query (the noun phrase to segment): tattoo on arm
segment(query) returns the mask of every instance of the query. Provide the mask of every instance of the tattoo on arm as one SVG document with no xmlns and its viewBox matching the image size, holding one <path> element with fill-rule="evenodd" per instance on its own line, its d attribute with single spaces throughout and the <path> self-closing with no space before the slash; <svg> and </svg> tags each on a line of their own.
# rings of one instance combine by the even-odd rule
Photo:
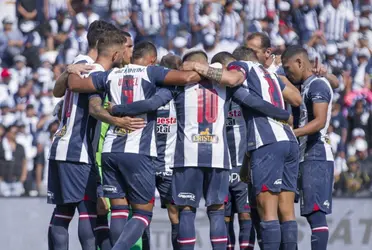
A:
<svg viewBox="0 0 372 250">
<path fill-rule="evenodd" d="M 216 68 L 210 67 L 207 65 L 200 64 L 196 64 L 195 67 L 195 71 L 201 75 L 211 80 L 213 80 L 219 82 L 221 81 L 223 72 L 223 69 Z"/>
<path fill-rule="evenodd" d="M 89 112 L 94 118 L 103 122 L 108 123 L 112 125 L 115 125 L 115 117 L 111 116 L 109 112 L 103 107 L 101 98 L 99 97 L 94 97 L 89 100 Z"/>
</svg>

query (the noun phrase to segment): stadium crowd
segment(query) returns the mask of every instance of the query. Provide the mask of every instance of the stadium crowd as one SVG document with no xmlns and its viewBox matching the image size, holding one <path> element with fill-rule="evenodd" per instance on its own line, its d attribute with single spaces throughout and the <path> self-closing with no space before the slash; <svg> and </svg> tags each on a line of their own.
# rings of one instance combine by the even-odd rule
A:
<svg viewBox="0 0 372 250">
<path fill-rule="evenodd" d="M 327 69 L 339 78 L 340 86 L 336 89 L 329 132 L 335 159 L 335 183 L 334 196 L 369 197 L 372 193 L 371 185 L 372 171 L 372 121 L 371 110 L 372 94 L 371 90 L 372 74 L 372 4 L 370 0 L 242 0 L 146 0 L 142 1 L 116 0 L 50 1 L 37 0 L 33 1 L 19 0 L 16 3 L 16 13 L 11 13 L 3 19 L 0 37 L 0 109 L 0 196 L 29 196 L 46 195 L 47 158 L 52 136 L 58 127 L 58 121 L 53 114 L 54 107 L 59 100 L 52 93 L 55 81 L 78 54 L 86 54 L 88 47 L 86 37 L 86 31 L 89 24 L 98 19 L 108 20 L 131 34 L 135 41 L 151 40 L 158 48 L 158 59 L 169 52 L 180 55 L 188 48 L 197 47 L 204 49 L 210 59 L 215 54 L 223 50 L 232 52 L 239 44 L 244 44 L 246 36 L 254 32 L 263 32 L 270 36 L 273 53 L 277 59 L 288 45 L 302 44 L 313 61 L 319 60 Z"/>
</svg>

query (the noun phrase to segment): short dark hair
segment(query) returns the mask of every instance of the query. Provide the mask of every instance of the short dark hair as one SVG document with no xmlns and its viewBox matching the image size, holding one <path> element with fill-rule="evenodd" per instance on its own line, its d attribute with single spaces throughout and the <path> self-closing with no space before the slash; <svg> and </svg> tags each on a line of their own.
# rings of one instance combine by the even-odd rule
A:
<svg viewBox="0 0 372 250">
<path fill-rule="evenodd" d="M 265 50 L 269 48 L 271 48 L 271 42 L 269 36 L 262 32 L 254 32 L 247 37 L 246 41 L 249 41 L 255 39 L 257 37 L 259 37 L 261 40 L 261 49 Z"/>
<path fill-rule="evenodd" d="M 90 24 L 87 34 L 88 45 L 90 49 L 95 48 L 99 39 L 105 36 L 105 32 L 109 31 L 113 31 L 118 30 L 114 25 L 105 21 L 101 20 L 97 20 Z"/>
<path fill-rule="evenodd" d="M 283 61 L 287 60 L 296 55 L 302 54 L 303 55 L 307 57 L 305 58 L 308 58 L 308 54 L 306 50 L 302 46 L 298 45 L 294 45 L 287 47 L 285 51 L 284 52 L 281 57 L 282 61 Z"/>
<path fill-rule="evenodd" d="M 226 65 L 233 61 L 236 61 L 236 59 L 231 53 L 227 52 L 220 52 L 213 56 L 212 60 L 211 58 L 211 63 L 221 63 L 222 65 Z"/>
<path fill-rule="evenodd" d="M 182 61 L 183 62 L 187 61 L 196 56 L 200 56 L 204 57 L 208 62 L 208 57 L 206 53 L 204 51 L 200 50 L 194 50 L 190 49 L 193 50 L 187 53 L 183 56 Z"/>
<path fill-rule="evenodd" d="M 157 56 L 157 50 L 155 46 L 152 42 L 147 41 L 143 41 L 138 43 L 134 45 L 132 60 L 136 60 L 142 58 L 146 55 L 151 53 Z"/>
<path fill-rule="evenodd" d="M 101 37 L 100 38 L 97 43 L 97 48 L 98 54 L 102 54 L 105 50 L 113 46 L 125 44 L 127 40 L 122 31 L 117 30 L 115 31 L 107 31 L 105 32 L 105 36 Z"/>
<path fill-rule="evenodd" d="M 162 66 L 171 69 L 178 69 L 181 65 L 182 61 L 180 57 L 176 55 L 170 54 L 163 56 L 160 62 L 160 66 Z"/>
<path fill-rule="evenodd" d="M 250 61 L 257 61 L 258 59 L 256 54 L 255 51 L 247 47 L 243 46 L 239 46 L 234 50 L 232 55 L 237 59 L 235 60 Z"/>
<path fill-rule="evenodd" d="M 9 133 L 10 132 L 12 128 L 17 128 L 18 129 L 17 125 L 15 124 L 17 123 L 12 123 L 14 124 L 11 124 L 5 128 L 5 134 Z"/>
</svg>

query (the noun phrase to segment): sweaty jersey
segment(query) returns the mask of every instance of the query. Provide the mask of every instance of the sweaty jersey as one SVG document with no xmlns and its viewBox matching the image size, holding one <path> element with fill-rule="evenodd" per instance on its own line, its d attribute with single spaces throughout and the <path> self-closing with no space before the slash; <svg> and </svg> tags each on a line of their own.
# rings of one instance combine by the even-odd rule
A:
<svg viewBox="0 0 372 250">
<path fill-rule="evenodd" d="M 331 117 L 331 113 L 333 94 L 332 89 L 328 80 L 322 77 L 311 76 L 303 83 L 301 92 L 303 100 L 300 109 L 299 127 L 302 127 L 314 119 L 313 104 L 316 103 L 328 103 L 327 118 L 325 127 L 315 134 L 304 136 L 299 138 L 300 144 L 300 154 L 301 152 L 300 162 L 308 160 L 330 161 L 334 160 L 330 143 L 327 133 L 328 128 Z"/>
<path fill-rule="evenodd" d="M 281 141 L 297 141 L 291 128 L 288 124 L 277 120 L 267 116 L 254 110 L 244 110 L 243 112 L 247 127 L 247 150 L 250 151 L 257 149 L 262 146 Z M 249 91 L 275 106 L 281 109 L 285 109 L 285 105 L 281 91 L 286 87 L 275 74 L 271 74 L 259 63 L 244 61 L 237 61 L 229 64 L 228 69 L 238 69 L 246 75 L 246 82 L 242 85 L 248 87 Z"/>
<path fill-rule="evenodd" d="M 93 132 L 96 125 L 96 120 L 89 116 L 89 94 L 71 92 L 68 88 L 66 91 L 62 109 L 62 113 L 60 125 L 53 138 L 49 156 L 49 160 L 66 161 L 85 163 L 90 164 L 94 163 L 95 155 L 94 157 L 95 152 L 92 144 L 93 136 Z M 98 64 L 91 64 L 96 67 L 89 74 L 100 71 L 104 71 L 103 67 Z M 77 62 L 88 63 L 88 61 L 84 60 L 88 56 L 78 56 L 76 59 Z"/>
<path fill-rule="evenodd" d="M 177 119 L 176 112 L 173 100 L 171 101 L 157 110 L 156 126 L 156 142 L 158 157 L 154 161 L 155 168 L 157 173 L 166 173 L 171 174 L 174 163 L 174 154 L 176 142 L 177 134 Z"/>
<path fill-rule="evenodd" d="M 230 154 L 232 167 L 238 167 L 242 166 L 247 147 L 246 140 L 246 125 L 243 114 L 242 108 L 236 102 L 230 101 L 228 105 L 229 109 L 226 121 L 226 126 L 227 138 L 228 146 Z"/>
<path fill-rule="evenodd" d="M 93 74 L 92 79 L 96 90 L 108 93 L 109 101 L 115 104 L 129 104 L 138 101 L 147 99 L 151 97 L 155 94 L 157 85 L 155 84 L 160 84 L 164 81 L 165 77 L 169 70 L 163 67 L 157 66 L 150 66 L 146 67 L 130 64 L 122 68 L 117 68 L 109 71 Z M 133 131 L 128 130 L 111 125 L 105 137 L 102 153 L 119 152 L 141 154 L 156 157 L 157 153 L 155 133 L 156 115 L 156 111 L 137 116 L 142 118 L 147 122 L 144 128 Z"/>
</svg>

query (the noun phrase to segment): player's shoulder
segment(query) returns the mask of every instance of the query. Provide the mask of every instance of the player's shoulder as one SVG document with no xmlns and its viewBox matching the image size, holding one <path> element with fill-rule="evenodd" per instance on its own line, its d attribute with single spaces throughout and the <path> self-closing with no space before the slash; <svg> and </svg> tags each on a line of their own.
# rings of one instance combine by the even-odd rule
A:
<svg viewBox="0 0 372 250">
<path fill-rule="evenodd" d="M 84 63 L 93 64 L 94 62 L 94 61 L 91 57 L 87 55 L 79 54 L 78 57 L 77 55 L 73 61 L 73 64 Z"/>
<path fill-rule="evenodd" d="M 330 82 L 324 77 L 315 77 L 310 83 L 310 88 L 323 88 L 327 89 L 332 90 L 332 88 Z"/>
</svg>

